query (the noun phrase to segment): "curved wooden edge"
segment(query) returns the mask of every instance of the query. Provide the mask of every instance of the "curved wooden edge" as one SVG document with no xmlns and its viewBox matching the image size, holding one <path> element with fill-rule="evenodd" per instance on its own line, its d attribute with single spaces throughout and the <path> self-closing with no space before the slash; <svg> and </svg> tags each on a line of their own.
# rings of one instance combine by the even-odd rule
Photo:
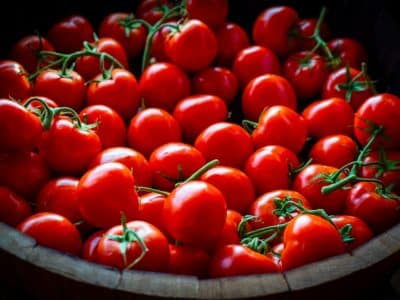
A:
<svg viewBox="0 0 400 300">
<path fill-rule="evenodd" d="M 9 253 L 32 264 L 52 272 L 71 279 L 89 284 L 136 294 L 152 296 L 163 298 L 198 299 L 239 299 L 270 296 L 313 287 L 336 280 L 368 267 L 400 251 L 400 224 L 373 239 L 350 254 L 345 254 L 307 265 L 282 273 L 230 277 L 215 279 L 197 279 L 197 277 L 139 271 L 121 271 L 101 265 L 90 263 L 84 260 L 36 244 L 35 240 L 21 233 L 14 228 L 0 222 L 0 248 Z"/>
</svg>

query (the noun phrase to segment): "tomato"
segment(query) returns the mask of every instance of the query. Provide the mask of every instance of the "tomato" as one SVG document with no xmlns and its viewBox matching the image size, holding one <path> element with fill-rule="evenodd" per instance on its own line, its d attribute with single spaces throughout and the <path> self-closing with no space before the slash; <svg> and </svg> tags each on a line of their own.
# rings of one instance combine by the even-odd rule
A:
<svg viewBox="0 0 400 300">
<path fill-rule="evenodd" d="M 362 63 L 367 61 L 367 52 L 363 45 L 358 41 L 354 39 L 350 38 L 336 38 L 328 41 L 328 46 L 334 56 L 340 59 L 340 66 L 344 67 L 347 65 L 354 68 L 360 68 Z"/>
<path fill-rule="evenodd" d="M 243 218 L 243 216 L 238 212 L 228 208 L 227 212 L 224 226 L 220 235 L 212 251 L 213 252 L 217 251 L 220 248 L 226 245 L 233 244 L 240 245 L 240 237 L 238 231 L 238 227 Z M 246 225 L 246 229 L 249 230 L 251 229 L 248 223 Z"/>
<path fill-rule="evenodd" d="M 169 191 L 173 189 L 176 183 L 180 182 L 186 179 L 207 162 L 200 151 L 191 145 L 182 143 L 166 143 L 155 149 L 152 153 L 149 159 L 150 168 L 152 173 L 153 182 L 153 186 L 161 190 Z"/>
<path fill-rule="evenodd" d="M 54 120 L 49 130 L 43 133 L 39 148 L 39 153 L 44 159 L 51 170 L 62 175 L 78 175 L 83 173 L 89 165 L 92 160 L 101 150 L 101 143 L 100 139 L 95 132 L 89 129 L 79 129 L 70 118 L 60 117 Z"/>
<path fill-rule="evenodd" d="M 329 214 L 340 214 L 343 212 L 348 192 L 347 188 L 338 189 L 328 194 L 322 195 L 321 188 L 329 184 L 329 180 L 324 177 L 331 175 L 339 169 L 331 166 L 315 164 L 311 164 L 298 173 L 293 182 L 293 189 L 303 195 L 311 204 L 314 209 L 321 208 L 325 210 Z M 343 178 L 343 172 L 338 178 Z"/>
<path fill-rule="evenodd" d="M 311 158 L 313 163 L 327 165 L 339 168 L 355 160 L 358 153 L 358 145 L 353 139 L 348 136 L 340 134 L 326 136 L 318 140 L 311 148 L 309 154 L 309 158 Z"/>
<path fill-rule="evenodd" d="M 133 269 L 157 272 L 164 272 L 167 270 L 169 261 L 169 250 L 168 241 L 164 235 L 155 227 L 149 223 L 136 220 L 126 223 L 127 229 L 133 231 L 143 242 L 147 249 L 143 257 L 135 264 L 131 268 Z M 125 269 L 138 258 L 139 258 L 143 250 L 138 241 L 132 234 L 127 237 L 126 256 L 126 262 L 123 255 L 121 243 L 124 243 L 113 239 L 112 237 L 116 237 L 123 238 L 124 231 L 122 225 L 117 225 L 107 230 L 99 242 L 96 251 L 97 260 L 101 264 L 115 267 L 119 269 Z"/>
<path fill-rule="evenodd" d="M 226 22 L 217 29 L 215 33 L 218 45 L 218 49 L 217 54 L 216 61 L 218 65 L 225 66 L 230 68 L 236 56 L 241 50 L 250 46 L 250 42 L 249 37 L 247 33 L 243 27 L 236 23 L 230 22 Z"/>
<path fill-rule="evenodd" d="M 226 105 L 230 105 L 236 96 L 238 91 L 238 81 L 236 77 L 233 72 L 226 68 L 220 67 L 211 67 L 197 73 L 193 75 L 191 82 L 192 82 L 192 88 L 193 94 L 207 94 L 214 95 L 219 97 L 225 101 Z"/>
<path fill-rule="evenodd" d="M 132 148 L 142 153 L 145 157 L 149 157 L 152 152 L 158 147 L 166 143 L 173 142 L 179 142 L 182 140 L 181 131 L 179 124 L 173 116 L 163 109 L 155 108 L 147 108 L 137 113 L 130 121 L 128 129 L 128 145 Z"/>
<path fill-rule="evenodd" d="M 186 6 L 187 11 L 189 19 L 197 19 L 203 22 L 212 28 L 219 28 L 226 20 L 228 15 L 229 5 L 229 0 L 188 0 Z"/>
<path fill-rule="evenodd" d="M 172 28 L 168 26 L 164 26 L 156 32 L 153 37 L 152 40 L 150 52 L 150 57 L 157 62 L 166 62 L 170 61 L 165 52 L 165 39 L 171 34 Z M 168 23 L 172 25 L 177 25 L 177 22 L 169 21 Z"/>
<path fill-rule="evenodd" d="M 139 2 L 139 4 L 136 9 L 136 14 L 137 18 L 142 19 L 148 22 L 153 25 L 154 24 L 161 18 L 164 14 L 162 7 L 164 6 L 171 7 L 171 3 L 167 0 L 144 0 Z"/>
<path fill-rule="evenodd" d="M 354 110 L 357 110 L 361 104 L 365 102 L 365 100 L 372 96 L 374 93 L 373 89 L 369 86 L 364 83 L 370 80 L 366 75 L 361 73 L 358 69 L 353 68 L 349 68 L 348 71 L 347 71 L 345 66 L 336 70 L 331 73 L 326 79 L 323 85 L 322 92 L 322 96 L 324 99 L 328 98 L 337 97 L 342 98 L 349 102 Z"/>
<path fill-rule="evenodd" d="M 0 99 L 0 150 L 5 151 L 15 151 L 32 150 L 39 143 L 43 130 L 40 118 L 21 105 L 13 101 L 5 99 Z"/>
<path fill-rule="evenodd" d="M 169 234 L 176 240 L 187 245 L 201 248 L 206 250 L 212 248 L 221 233 L 224 226 L 227 211 L 225 198 L 221 192 L 211 184 L 201 181 L 194 180 L 183 184 L 174 189 L 166 199 L 164 203 L 163 217 L 165 226 Z"/>
<path fill-rule="evenodd" d="M 93 232 L 84 242 L 80 256 L 87 261 L 96 263 L 98 262 L 97 255 L 97 247 L 101 238 L 102 238 L 105 232 L 105 230 L 98 230 L 94 232 Z"/>
<path fill-rule="evenodd" d="M 224 195 L 227 204 L 227 208 L 231 209 L 243 214 L 247 213 L 248 207 L 255 201 L 255 192 L 251 180 L 245 173 L 238 169 L 225 166 L 215 166 L 201 175 L 200 179 L 213 185 L 219 189 Z"/>
<path fill-rule="evenodd" d="M 275 105 L 283 105 L 295 110 L 297 105 L 297 100 L 295 92 L 288 80 L 281 76 L 270 74 L 266 74 L 255 78 L 247 85 L 242 95 L 242 111 L 245 118 L 254 121 L 258 121 L 260 115 L 265 108 Z M 268 97 L 264 96 L 268 94 Z"/>
<path fill-rule="evenodd" d="M 344 226 L 351 226 L 349 234 L 351 240 L 347 242 L 345 241 L 346 245 L 345 247 L 347 252 L 350 252 L 361 245 L 372 239 L 373 233 L 369 227 L 364 221 L 357 217 L 348 215 L 338 215 L 331 218 L 333 222 L 339 230 L 342 230 Z"/>
<path fill-rule="evenodd" d="M 372 182 L 357 182 L 349 192 L 346 200 L 344 213 L 360 218 L 370 226 L 374 233 L 380 233 L 388 229 L 400 221 L 400 205 L 398 200 L 389 198 L 391 194 L 387 195 L 383 194 L 379 189 L 376 183 Z"/>
<path fill-rule="evenodd" d="M 147 32 L 144 26 L 139 24 L 139 26 L 133 25 L 135 18 L 127 13 L 121 12 L 116 12 L 110 14 L 103 18 L 100 24 L 99 29 L 99 37 L 110 37 L 116 40 L 121 44 L 125 51 L 128 57 L 128 59 L 137 57 L 142 51 L 144 48 L 146 40 Z"/>
<path fill-rule="evenodd" d="M 30 205 L 26 200 L 15 193 L 10 189 L 4 186 L 0 186 L 0 222 L 3 222 L 11 226 L 15 227 L 26 218 L 32 214 L 32 209 Z"/>
<path fill-rule="evenodd" d="M 252 34 L 255 44 L 269 48 L 279 56 L 283 57 L 287 55 L 297 47 L 298 40 L 297 35 L 298 28 L 297 23 L 299 19 L 297 11 L 288 6 L 274 6 L 266 9 L 259 14 L 253 25 Z"/>
<path fill-rule="evenodd" d="M 154 193 L 147 193 L 140 196 L 139 201 L 139 214 L 137 218 L 139 220 L 145 221 L 155 226 L 162 232 L 167 236 L 167 232 L 166 232 L 162 217 L 163 209 L 166 196 L 160 194 Z"/>
<path fill-rule="evenodd" d="M 0 83 L 1 81 L 0 90 L 0 98 L 14 99 L 19 100 L 25 99 L 31 95 L 31 84 L 28 78 L 27 73 L 23 66 L 19 63 L 11 60 L 0 60 Z"/>
<path fill-rule="evenodd" d="M 279 268 L 271 257 L 257 252 L 243 245 L 225 245 L 217 250 L 211 258 L 209 276 L 213 278 L 244 275 L 257 274 L 272 273 L 279 272 Z"/>
<path fill-rule="evenodd" d="M 291 220 L 285 229 L 283 237 L 284 247 L 281 257 L 281 261 L 283 270 L 293 269 L 302 265 L 317 261 L 333 256 L 341 254 L 345 252 L 345 245 L 339 232 L 333 224 L 319 216 L 308 214 L 303 214 L 297 216 Z"/>
<path fill-rule="evenodd" d="M 298 33 L 299 37 L 298 46 L 300 50 L 312 50 L 316 45 L 315 39 L 310 38 L 314 33 L 318 20 L 315 18 L 306 18 L 304 19 L 300 19 L 297 24 L 299 32 Z M 331 34 L 331 30 L 326 22 L 322 22 L 320 29 L 320 35 L 323 40 L 326 41 L 330 38 Z"/>
<path fill-rule="evenodd" d="M 116 40 L 112 38 L 108 37 L 103 37 L 91 43 L 93 50 L 99 53 L 106 53 L 110 55 L 121 64 L 123 68 L 128 69 L 128 60 L 127 55 L 122 45 Z M 76 60 L 76 71 L 87 81 L 92 79 L 99 74 L 102 73 L 100 59 L 98 56 L 87 55 L 81 56 Z M 107 69 L 111 67 L 111 63 L 108 59 L 104 59 L 104 68 Z"/>
<path fill-rule="evenodd" d="M 82 48 L 84 41 L 92 42 L 94 39 L 94 31 L 92 25 L 88 19 L 81 15 L 71 15 L 53 24 L 49 29 L 47 37 L 57 51 L 67 53 L 73 52 L 78 50 Z"/>
<path fill-rule="evenodd" d="M 322 57 L 314 53 L 304 51 L 302 52 L 297 52 L 290 55 L 285 61 L 283 65 L 283 71 L 284 77 L 290 81 L 298 97 L 303 100 L 311 99 L 319 95 L 321 91 L 326 78 L 329 75 L 328 70 L 328 66 Z"/>
<path fill-rule="evenodd" d="M 79 210 L 77 193 L 79 180 L 78 178 L 68 177 L 58 177 L 47 182 L 40 190 L 36 198 L 36 212 L 52 212 L 63 216 L 73 223 L 83 221 Z"/>
<path fill-rule="evenodd" d="M 246 160 L 251 154 L 253 152 L 253 148 L 251 136 L 240 126 L 236 124 L 227 122 L 218 122 L 204 129 L 197 137 L 195 141 L 194 146 L 203 154 L 207 161 L 214 159 L 218 159 L 221 165 L 229 166 L 238 168 L 242 167 Z"/>
<path fill-rule="evenodd" d="M 386 149 L 400 149 L 400 136 L 397 131 L 400 127 L 400 99 L 395 95 L 387 93 L 381 93 L 367 99 L 359 108 L 355 113 L 354 122 L 354 134 L 357 140 L 361 145 L 365 145 L 371 137 L 371 126 L 383 126 L 383 132 L 378 137 L 371 147 L 376 148 L 382 145 Z"/>
<path fill-rule="evenodd" d="M 216 123 L 225 121 L 228 117 L 228 110 L 224 101 L 217 96 L 204 94 L 196 94 L 185 98 L 178 102 L 173 111 L 173 116 L 178 122 L 182 131 L 184 140 L 188 142 L 193 142 L 200 133 L 202 131 L 209 126 Z"/>
<path fill-rule="evenodd" d="M 46 212 L 41 212 L 30 216 L 17 225 L 17 229 L 23 233 L 28 235 L 35 239 L 39 245 L 51 248 L 77 256 L 79 255 L 82 247 L 82 241 L 79 232 L 73 224 L 66 218 L 58 214 Z"/>
<path fill-rule="evenodd" d="M 354 113 L 351 105 L 341 98 L 334 97 L 322 100 L 315 101 L 306 106 L 302 112 L 302 115 L 306 121 L 309 135 L 318 139 L 329 135 L 342 134 L 352 136 L 353 130 Z M 336 120 L 333 123 L 332 120 Z"/>
<path fill-rule="evenodd" d="M 306 142 L 307 136 L 307 127 L 305 119 L 302 116 L 292 109 L 286 106 L 278 105 L 267 107 L 261 114 L 257 126 L 252 133 L 252 137 L 255 149 L 257 149 L 267 145 L 281 145 L 297 153 L 301 151 Z"/>
<path fill-rule="evenodd" d="M 10 58 L 18 62 L 30 73 L 32 73 L 36 71 L 38 67 L 42 67 L 46 64 L 43 60 L 41 63 L 38 56 L 38 52 L 43 50 L 46 51 L 54 51 L 54 48 L 50 42 L 46 38 L 39 35 L 27 35 L 18 40 L 13 46 L 10 54 Z M 46 60 L 51 58 L 45 56 Z"/>
<path fill-rule="evenodd" d="M 43 111 L 44 108 L 42 103 L 38 101 L 31 101 L 26 107 L 29 111 L 33 112 L 38 115 L 39 114 Z M 38 98 L 44 101 L 49 108 L 57 108 L 58 106 L 58 104 L 54 101 L 53 100 L 46 97 L 40 96 L 36 96 L 33 98 Z M 27 97 L 29 98 L 26 98 L 20 103 L 25 106 L 26 104 L 32 97 Z"/>
<path fill-rule="evenodd" d="M 59 70 L 48 69 L 40 73 L 33 85 L 33 95 L 47 97 L 56 102 L 60 106 L 68 106 L 75 110 L 80 110 L 83 106 L 85 102 L 86 90 L 85 82 L 81 75 L 72 70 L 69 70 L 64 73 Z"/>
<path fill-rule="evenodd" d="M 138 196 L 135 189 L 135 181 L 130 170 L 121 163 L 113 162 L 109 162 L 89 169 L 81 178 L 78 185 L 78 202 L 80 211 L 82 216 L 85 221 L 94 226 L 102 228 L 108 228 L 115 225 L 120 224 L 121 217 L 121 213 L 124 213 L 128 221 L 137 217 L 138 213 Z"/>
<path fill-rule="evenodd" d="M 177 66 L 170 63 L 154 63 L 146 68 L 142 74 L 139 81 L 140 93 L 143 102 L 146 107 L 155 107 L 164 109 L 168 111 L 172 111 L 177 102 L 185 97 L 189 96 L 191 91 L 189 77 Z"/>
<path fill-rule="evenodd" d="M 146 158 L 139 152 L 133 149 L 126 147 L 112 147 L 103 150 L 95 157 L 91 163 L 90 167 L 94 167 L 103 164 L 111 162 L 117 162 L 121 163 L 127 167 L 131 172 L 135 179 L 136 184 L 140 186 L 151 186 L 152 181 L 150 167 L 148 162 Z"/>
<path fill-rule="evenodd" d="M 232 69 L 233 72 L 236 76 L 242 88 L 245 88 L 248 83 L 253 79 L 259 76 L 266 74 L 272 74 L 279 75 L 281 72 L 281 68 L 280 63 L 276 55 L 269 49 L 264 47 L 254 45 L 244 48 L 237 53 L 233 62 Z"/>
<path fill-rule="evenodd" d="M 215 35 L 207 25 L 200 20 L 192 19 L 181 25 L 179 31 L 173 31 L 165 40 L 165 50 L 168 58 L 177 65 L 187 72 L 194 72 L 199 71 L 209 66 L 216 56 L 218 47 Z"/>
<path fill-rule="evenodd" d="M 203 249 L 188 246 L 180 245 L 175 245 L 169 244 L 170 254 L 170 258 L 169 263 L 168 272 L 174 274 L 189 275 L 196 276 L 200 278 L 205 278 L 208 272 L 208 267 L 210 256 Z"/>
</svg>

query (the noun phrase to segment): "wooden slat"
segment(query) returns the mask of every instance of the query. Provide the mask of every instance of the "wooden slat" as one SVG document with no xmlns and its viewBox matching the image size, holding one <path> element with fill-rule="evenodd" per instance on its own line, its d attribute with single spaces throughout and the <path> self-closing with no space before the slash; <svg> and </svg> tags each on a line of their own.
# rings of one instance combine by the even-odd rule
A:
<svg viewBox="0 0 400 300">
<path fill-rule="evenodd" d="M 31 252 L 33 248 L 36 244 L 36 241 L 32 238 L 22 233 L 14 228 L 7 225 L 1 222 L 0 223 L 0 249 L 1 249 L 9 253 L 14 255 L 19 258 L 25 260 Z"/>
</svg>

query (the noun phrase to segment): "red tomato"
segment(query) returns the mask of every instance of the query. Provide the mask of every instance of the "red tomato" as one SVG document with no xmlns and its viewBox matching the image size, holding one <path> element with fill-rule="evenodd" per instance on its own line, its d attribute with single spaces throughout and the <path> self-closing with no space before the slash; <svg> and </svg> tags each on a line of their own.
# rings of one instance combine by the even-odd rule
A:
<svg viewBox="0 0 400 300">
<path fill-rule="evenodd" d="M 40 118 L 26 109 L 26 108 L 16 102 L 5 99 L 0 99 L 0 150 L 5 151 L 19 151 L 32 150 L 39 143 L 43 130 Z"/>
<path fill-rule="evenodd" d="M 0 60 L 0 83 L 1 81 L 0 90 L 0 98 L 14 99 L 19 100 L 25 99 L 31 95 L 31 84 L 28 78 L 26 71 L 20 63 L 10 60 Z"/>
<path fill-rule="evenodd" d="M 400 203 L 395 199 L 391 199 L 386 195 L 379 192 L 378 186 L 373 182 L 357 182 L 349 192 L 345 204 L 345 213 L 359 218 L 368 224 L 374 233 L 380 233 L 388 229 L 400 221 Z"/>
<path fill-rule="evenodd" d="M 253 151 L 253 146 L 251 137 L 247 132 L 247 131 L 237 124 L 225 122 L 220 122 L 209 126 L 200 133 L 196 139 L 194 144 L 197 149 L 203 154 L 207 161 L 214 159 L 218 159 L 221 165 L 229 166 L 239 168 L 241 168 Z"/>
<path fill-rule="evenodd" d="M 150 166 L 153 178 L 153 186 L 161 190 L 169 191 L 173 189 L 176 183 L 180 182 L 186 179 L 207 162 L 199 150 L 188 144 L 180 143 L 166 143 L 155 149 L 152 153 L 149 159 Z"/>
<path fill-rule="evenodd" d="M 311 158 L 313 163 L 326 165 L 335 167 L 339 168 L 355 160 L 358 153 L 358 145 L 353 139 L 345 135 L 338 134 L 326 136 L 320 139 L 312 146 L 309 154 L 309 158 Z"/>
<path fill-rule="evenodd" d="M 173 116 L 178 122 L 182 131 L 184 140 L 188 142 L 192 143 L 203 130 L 209 126 L 216 123 L 225 121 L 228 117 L 228 110 L 224 101 L 217 96 L 204 94 L 197 94 L 185 98 L 178 102 L 173 112 Z"/>
<path fill-rule="evenodd" d="M 164 272 L 168 270 L 169 256 L 169 250 L 168 241 L 164 235 L 155 227 L 149 223 L 137 220 L 126 223 L 127 229 L 135 232 L 143 242 L 147 249 L 144 255 L 132 268 L 133 269 L 157 272 Z M 112 236 L 114 236 L 122 238 L 124 233 L 122 225 L 117 225 L 107 230 L 99 242 L 96 251 L 97 260 L 101 264 L 112 266 L 121 269 L 125 269 L 140 256 L 143 251 L 137 239 L 132 235 L 128 235 L 131 237 L 126 248 L 126 262 L 124 259 L 121 248 L 121 242 L 112 239 Z"/>
<path fill-rule="evenodd" d="M 255 78 L 249 82 L 244 91 L 242 97 L 242 111 L 245 118 L 254 121 L 258 121 L 260 115 L 265 108 L 275 105 L 283 105 L 295 110 L 297 105 L 297 101 L 295 92 L 288 80 L 281 76 L 270 74 L 266 74 Z M 268 94 L 268 97 L 264 96 Z"/>
<path fill-rule="evenodd" d="M 150 57 L 156 61 L 157 62 L 165 62 L 169 61 L 169 59 L 166 54 L 165 51 L 165 39 L 171 34 L 172 28 L 168 26 L 164 26 L 156 32 L 153 37 L 152 40 L 150 52 Z M 168 23 L 172 25 L 177 25 L 177 23 L 175 22 L 169 21 Z"/>
<path fill-rule="evenodd" d="M 321 138 L 329 135 L 338 134 L 342 134 L 352 136 L 353 130 L 354 113 L 352 107 L 343 98 L 331 98 L 312 102 L 303 110 L 302 115 L 306 121 L 309 135 L 316 138 Z"/>
<path fill-rule="evenodd" d="M 207 274 L 210 257 L 205 251 L 199 248 L 181 245 L 175 245 L 169 244 L 170 254 L 170 258 L 169 263 L 168 272 L 174 274 L 189 275 L 196 276 L 202 278 L 206 277 Z"/>
<path fill-rule="evenodd" d="M 386 149 L 400 149 L 400 137 L 399 133 L 400 123 L 400 99 L 395 95 L 387 93 L 381 93 L 383 94 L 378 94 L 367 99 L 359 108 L 355 113 L 354 122 L 354 134 L 358 142 L 362 145 L 366 145 L 371 136 L 371 126 L 383 126 L 383 131 L 375 141 L 371 147 L 376 148 L 382 145 Z"/>
<path fill-rule="evenodd" d="M 62 216 L 54 213 L 42 212 L 30 216 L 22 221 L 17 227 L 18 230 L 30 236 L 36 240 L 38 244 L 47 247 L 78 256 L 80 253 L 82 246 L 82 241 L 79 232 L 73 224 L 69 220 Z"/>
<path fill-rule="evenodd" d="M 142 19 L 148 22 L 153 25 L 154 24 L 164 15 L 162 7 L 163 6 L 171 7 L 171 3 L 167 0 L 142 0 L 139 4 L 136 9 L 136 14 L 137 18 Z"/>
<path fill-rule="evenodd" d="M 156 107 L 164 109 L 168 111 L 172 111 L 177 102 L 183 98 L 190 95 L 190 81 L 187 75 L 176 65 L 169 63 L 154 63 L 145 69 L 140 78 L 139 84 L 141 97 L 146 107 Z"/>
<path fill-rule="evenodd" d="M 47 182 L 40 190 L 36 198 L 36 212 L 52 212 L 66 217 L 72 224 L 83 220 L 79 210 L 78 201 L 78 187 L 79 179 L 70 177 L 58 177 Z"/>
<path fill-rule="evenodd" d="M 149 157 L 152 152 L 158 147 L 166 143 L 173 142 L 180 142 L 182 139 L 181 134 L 181 130 L 178 123 L 175 118 L 166 111 L 162 109 L 154 108 L 147 108 L 137 113 L 131 120 L 128 129 L 128 143 L 130 147 L 142 153 L 145 157 Z"/>
<path fill-rule="evenodd" d="M 48 69 L 40 73 L 34 82 L 32 94 L 36 96 L 43 96 L 55 101 L 60 106 L 67 106 L 78 111 L 83 107 L 85 101 L 86 91 L 86 87 L 85 82 L 81 75 L 72 70 L 69 70 L 64 74 L 59 70 Z"/>
<path fill-rule="evenodd" d="M 10 189 L 6 187 L 0 186 L 0 222 L 3 222 L 11 226 L 16 227 L 19 223 L 32 214 L 32 209 L 29 203 L 23 198 L 19 196 Z"/>
<path fill-rule="evenodd" d="M 241 87 L 245 88 L 248 83 L 253 79 L 259 76 L 267 74 L 273 74 L 278 75 L 281 73 L 281 69 L 279 61 L 276 55 L 269 49 L 264 47 L 258 46 L 250 46 L 245 48 L 244 48 L 237 53 L 233 62 L 232 71 L 236 75 Z"/>
<path fill-rule="evenodd" d="M 247 212 L 248 208 L 255 200 L 255 193 L 254 188 L 250 179 L 245 173 L 238 169 L 225 166 L 217 166 L 205 172 L 200 178 L 200 179 L 213 185 L 219 189 L 224 195 L 227 204 L 227 208 L 231 209 L 243 214 Z"/>
<path fill-rule="evenodd" d="M 92 42 L 94 39 L 94 31 L 92 26 L 88 19 L 83 16 L 79 15 L 71 15 L 52 25 L 48 33 L 47 37 L 57 51 L 67 53 L 73 52 L 81 49 L 84 41 Z"/>
<path fill-rule="evenodd" d="M 229 5 L 229 0 L 188 0 L 186 6 L 187 13 L 190 19 L 197 19 L 203 22 L 212 28 L 219 28 L 226 20 L 228 15 Z"/>
<path fill-rule="evenodd" d="M 257 252 L 243 245 L 225 245 L 217 250 L 211 258 L 209 276 L 213 278 L 221 277 L 268 273 L 272 273 L 279 272 L 279 267 L 271 257 Z"/>
<path fill-rule="evenodd" d="M 45 38 L 39 35 L 27 35 L 18 40 L 13 46 L 11 50 L 10 57 L 14 60 L 18 62 L 30 73 L 32 73 L 36 71 L 38 67 L 44 66 L 47 63 L 43 62 L 39 63 L 38 51 L 54 51 L 54 49 L 50 42 Z M 50 59 L 48 56 L 46 59 Z"/>
<path fill-rule="evenodd" d="M 80 119 L 84 122 L 88 124 L 92 124 L 96 123 L 98 125 L 93 129 L 100 138 L 103 149 L 119 146 L 126 146 L 126 133 L 127 129 L 123 119 L 116 111 L 109 107 L 104 105 L 99 104 L 97 105 L 91 105 L 86 107 L 79 112 Z"/>
<path fill-rule="evenodd" d="M 216 56 L 218 47 L 215 35 L 207 25 L 200 20 L 192 19 L 181 25 L 179 30 L 170 34 L 165 40 L 165 50 L 168 58 L 177 65 L 187 72 L 196 72 L 206 68 L 210 65 Z"/>
<path fill-rule="evenodd" d="M 271 145 L 267 146 L 264 146 L 263 148 L 265 152 L 270 152 L 274 154 L 276 154 L 282 158 L 285 163 L 289 166 L 289 171 L 291 171 L 299 167 L 300 166 L 300 162 L 297 156 L 294 152 L 287 148 L 282 146 L 276 145 Z"/>
<path fill-rule="evenodd" d="M 307 127 L 305 119 L 295 111 L 289 107 L 278 105 L 274 105 L 264 110 L 261 114 L 256 128 L 252 133 L 252 137 L 255 149 L 257 149 L 267 145 L 281 145 L 297 153 L 301 151 L 306 142 L 307 136 Z"/>
<path fill-rule="evenodd" d="M 41 102 L 37 101 L 33 101 L 29 103 L 29 105 L 25 107 L 30 111 L 36 113 L 34 114 L 39 114 L 44 110 L 43 105 Z M 46 103 L 49 108 L 54 108 L 58 107 L 58 104 L 54 101 L 53 100 L 46 97 L 40 96 L 36 96 L 33 98 L 38 98 L 42 100 Z M 23 100 L 21 104 L 25 106 L 25 104 L 33 97 L 28 97 Z"/>
<path fill-rule="evenodd" d="M 288 226 L 285 228 L 283 237 L 284 247 L 281 257 L 281 261 L 283 270 L 289 270 L 306 264 L 324 259 L 333 256 L 341 254 L 345 252 L 345 245 L 339 232 L 333 224 L 319 216 L 308 214 L 302 214 L 304 215 L 299 215 L 289 222 Z"/>
<path fill-rule="evenodd" d="M 314 209 L 322 208 L 329 214 L 340 214 L 343 212 L 348 191 L 346 188 L 338 189 L 326 195 L 322 194 L 321 188 L 331 183 L 322 176 L 328 176 L 338 170 L 337 168 L 325 165 L 311 164 L 298 173 L 293 182 L 293 189 L 306 197 L 306 198 L 311 204 Z M 338 178 L 343 178 L 343 172 Z"/>
<path fill-rule="evenodd" d="M 238 231 L 238 227 L 243 217 L 240 213 L 228 208 L 224 226 L 220 235 L 212 251 L 213 252 L 217 251 L 220 248 L 226 245 L 233 244 L 240 245 L 240 237 Z M 251 229 L 248 223 L 246 225 L 246 229 L 249 230 Z"/>
<path fill-rule="evenodd" d="M 125 51 L 128 57 L 128 59 L 137 57 L 142 51 L 145 45 L 147 32 L 143 25 L 133 25 L 135 18 L 127 13 L 123 12 L 116 12 L 108 15 L 103 19 L 99 27 L 99 37 L 110 37 L 116 40 L 121 44 Z"/>
<path fill-rule="evenodd" d="M 231 22 L 226 22 L 219 27 L 215 32 L 218 44 L 218 48 L 216 60 L 219 65 L 225 66 L 230 68 L 236 56 L 241 50 L 250 46 L 250 42 L 249 37 L 244 29 L 238 24 Z"/>
<path fill-rule="evenodd" d="M 211 67 L 195 74 L 192 78 L 192 89 L 194 94 L 208 94 L 217 96 L 221 98 L 225 101 L 226 105 L 230 105 L 236 96 L 238 91 L 238 81 L 236 77 L 233 72 L 226 68 L 220 67 Z"/>
<path fill-rule="evenodd" d="M 298 40 L 297 36 L 298 26 L 297 24 L 298 20 L 298 15 L 297 11 L 290 7 L 286 6 L 274 6 L 266 9 L 258 15 L 253 25 L 252 31 L 252 35 L 255 42 L 258 45 L 270 48 L 273 51 L 279 56 L 284 57 L 297 47 Z"/>
<path fill-rule="evenodd" d="M 176 240 L 185 244 L 207 250 L 213 247 L 221 233 L 224 226 L 227 211 L 225 198 L 221 192 L 211 184 L 201 181 L 194 180 L 183 184 L 174 189 L 166 199 L 164 203 L 163 217 L 165 226 L 169 234 Z"/>
<path fill-rule="evenodd" d="M 367 52 L 363 45 L 358 41 L 354 39 L 348 38 L 336 38 L 328 41 L 328 46 L 334 56 L 340 59 L 340 66 L 344 67 L 347 65 L 354 68 L 360 68 L 362 63 L 367 61 Z"/>
<path fill-rule="evenodd" d="M 121 217 L 121 213 L 124 213 L 128 221 L 136 218 L 138 214 L 138 196 L 135 189 L 135 181 L 130 170 L 121 163 L 113 162 L 109 162 L 95 167 L 87 171 L 81 178 L 78 185 L 78 202 L 80 211 L 82 216 L 86 222 L 94 226 L 102 228 L 108 228 L 120 223 Z"/>
<path fill-rule="evenodd" d="M 315 39 L 311 38 L 315 31 L 318 19 L 314 18 L 307 18 L 305 19 L 300 19 L 297 24 L 299 32 L 298 34 L 299 36 L 298 46 L 300 50 L 312 50 L 316 45 Z M 323 22 L 320 28 L 320 34 L 321 38 L 325 41 L 329 39 L 331 35 L 331 31 L 327 23 Z"/>
<path fill-rule="evenodd" d="M 101 238 L 102 238 L 105 232 L 105 230 L 97 230 L 88 237 L 85 241 L 82 248 L 81 254 L 80 256 L 87 261 L 96 263 L 98 262 L 97 255 L 97 247 Z"/>
<path fill-rule="evenodd" d="M 167 236 L 167 233 L 163 222 L 162 215 L 166 196 L 160 194 L 154 193 L 147 193 L 139 197 L 139 214 L 137 218 L 139 220 L 145 221 L 152 224 L 156 227 Z"/>
</svg>

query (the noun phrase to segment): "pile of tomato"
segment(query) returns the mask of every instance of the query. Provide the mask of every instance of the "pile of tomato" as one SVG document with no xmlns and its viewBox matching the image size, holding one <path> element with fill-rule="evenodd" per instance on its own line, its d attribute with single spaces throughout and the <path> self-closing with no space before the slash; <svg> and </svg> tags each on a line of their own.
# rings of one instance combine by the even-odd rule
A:
<svg viewBox="0 0 400 300">
<path fill-rule="evenodd" d="M 51 25 L 45 35 L 28 35 L 15 42 L 8 57 L 0 61 L 0 220 L 35 239 L 37 243 L 95 263 L 119 268 L 192 275 L 207 278 L 286 271 L 306 264 L 351 251 L 400 221 L 400 99 L 395 95 L 376 90 L 367 69 L 368 63 L 367 51 L 359 41 L 348 37 L 336 37 L 325 20 L 326 8 L 313 18 L 302 18 L 294 8 L 287 6 L 266 7 L 254 21 L 250 31 L 228 20 L 229 0 L 202 0 L 174 1 L 141 0 L 135 12 L 113 12 L 105 17 L 96 29 L 84 15 L 69 16 Z"/>
</svg>

